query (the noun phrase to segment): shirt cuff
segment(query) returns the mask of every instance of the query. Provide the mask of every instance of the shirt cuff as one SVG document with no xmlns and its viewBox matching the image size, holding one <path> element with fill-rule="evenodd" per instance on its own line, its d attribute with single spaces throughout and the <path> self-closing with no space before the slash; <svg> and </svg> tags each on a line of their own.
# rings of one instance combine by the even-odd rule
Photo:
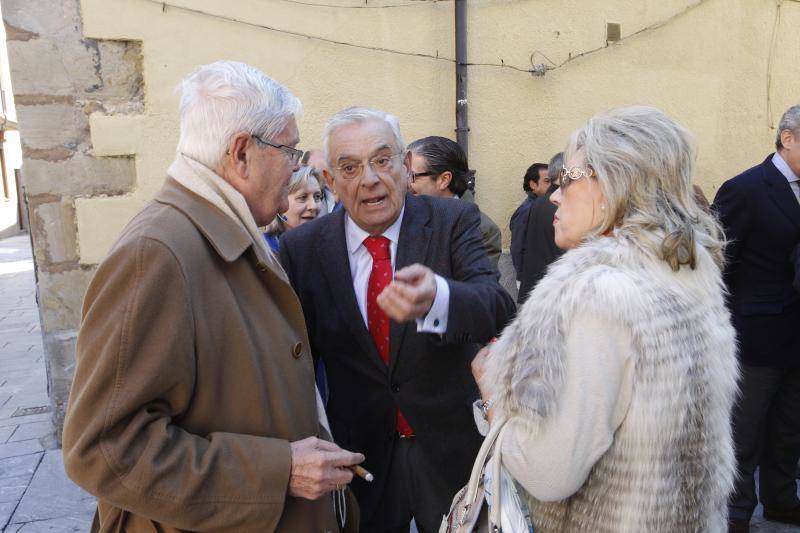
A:
<svg viewBox="0 0 800 533">
<path fill-rule="evenodd" d="M 425 317 L 417 319 L 417 332 L 424 333 L 430 333 L 442 335 L 446 333 L 449 313 L 449 298 L 450 294 L 448 282 L 440 275 L 435 275 L 435 279 L 437 287 L 436 295 L 430 310 Z"/>
</svg>

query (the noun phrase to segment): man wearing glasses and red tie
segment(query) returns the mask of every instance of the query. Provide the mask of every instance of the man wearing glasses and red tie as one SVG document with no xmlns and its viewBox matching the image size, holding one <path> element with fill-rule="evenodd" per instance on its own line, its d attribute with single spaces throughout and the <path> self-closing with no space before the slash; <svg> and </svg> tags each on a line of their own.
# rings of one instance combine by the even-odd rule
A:
<svg viewBox="0 0 800 533">
<path fill-rule="evenodd" d="M 330 396 L 327 408 L 336 444 L 365 455 L 364 467 L 375 475 L 371 484 L 356 478 L 351 485 L 361 506 L 362 532 L 407 532 L 413 516 L 420 533 L 436 532 L 455 492 L 466 482 L 481 440 L 474 423 L 471 404 L 479 396 L 469 365 L 479 346 L 498 334 L 514 312 L 513 301 L 500 285 L 481 243 L 479 211 L 474 204 L 407 194 L 409 163 L 396 117 L 369 108 L 350 108 L 335 115 L 327 124 L 323 137 L 327 169 L 345 209 L 307 224 L 283 236 L 280 258 L 300 299 L 308 326 L 312 352 L 326 363 Z"/>
</svg>

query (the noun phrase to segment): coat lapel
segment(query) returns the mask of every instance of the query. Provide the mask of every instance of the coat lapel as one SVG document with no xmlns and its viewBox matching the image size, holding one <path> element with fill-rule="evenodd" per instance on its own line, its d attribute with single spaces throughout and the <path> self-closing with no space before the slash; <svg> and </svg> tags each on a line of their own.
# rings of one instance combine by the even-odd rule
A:
<svg viewBox="0 0 800 533">
<path fill-rule="evenodd" d="M 800 206 L 788 181 L 780 172 L 771 161 L 772 157 L 770 155 L 763 164 L 764 172 L 764 180 L 766 184 L 767 193 L 783 214 L 790 219 L 797 228 L 800 229 Z"/>
<path fill-rule="evenodd" d="M 337 308 L 363 352 L 367 354 L 369 359 L 383 372 L 387 372 L 387 368 L 380 356 L 370 334 L 364 324 L 355 295 L 349 261 L 344 225 L 345 210 L 340 210 L 330 215 L 333 220 L 324 226 L 322 231 L 318 235 L 317 248 L 320 258 L 325 258 L 319 268 L 324 274 Z"/>
<path fill-rule="evenodd" d="M 423 200 L 418 199 L 409 194 L 406 198 L 405 207 L 400 233 L 395 264 L 395 271 L 416 263 L 425 264 L 432 230 L 429 226 L 429 212 Z M 410 327 L 416 332 L 416 326 L 415 322 L 399 324 L 392 321 L 390 327 L 390 373 L 394 371 L 403 341 Z"/>
</svg>

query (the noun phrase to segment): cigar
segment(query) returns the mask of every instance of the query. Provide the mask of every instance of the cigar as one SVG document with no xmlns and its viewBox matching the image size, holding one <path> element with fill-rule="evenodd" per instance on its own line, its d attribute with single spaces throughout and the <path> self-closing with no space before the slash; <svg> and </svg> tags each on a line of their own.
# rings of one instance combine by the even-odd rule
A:
<svg viewBox="0 0 800 533">
<path fill-rule="evenodd" d="M 352 465 L 347 467 L 356 475 L 362 478 L 368 482 L 372 482 L 374 480 L 374 476 L 369 472 L 362 467 L 358 465 Z"/>
</svg>

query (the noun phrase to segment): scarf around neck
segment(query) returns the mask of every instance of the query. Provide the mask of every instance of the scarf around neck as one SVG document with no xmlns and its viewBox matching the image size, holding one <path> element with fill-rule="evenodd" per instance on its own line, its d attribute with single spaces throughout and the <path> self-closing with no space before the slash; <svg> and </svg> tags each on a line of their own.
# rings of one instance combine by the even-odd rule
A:
<svg viewBox="0 0 800 533">
<path fill-rule="evenodd" d="M 178 153 L 175 160 L 168 169 L 168 175 L 185 187 L 221 210 L 238 225 L 247 232 L 251 239 L 255 253 L 259 260 L 271 266 L 283 280 L 289 280 L 282 266 L 266 243 L 243 196 L 226 181 L 209 167 L 182 153 Z"/>
</svg>

